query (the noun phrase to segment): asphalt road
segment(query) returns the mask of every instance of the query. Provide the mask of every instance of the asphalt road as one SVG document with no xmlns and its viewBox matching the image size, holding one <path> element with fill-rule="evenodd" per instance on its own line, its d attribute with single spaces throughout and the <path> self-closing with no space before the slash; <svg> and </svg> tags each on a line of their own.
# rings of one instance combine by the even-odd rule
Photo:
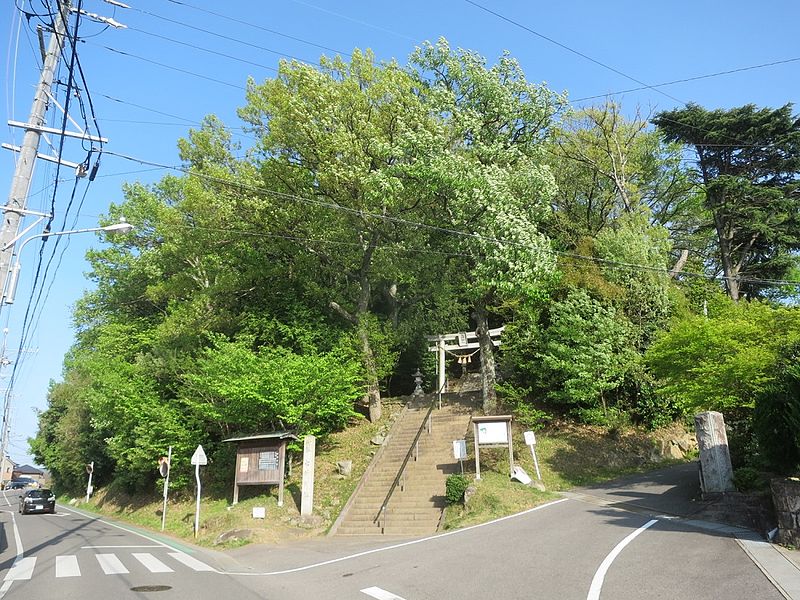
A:
<svg viewBox="0 0 800 600">
<path fill-rule="evenodd" d="M 233 600 L 266 599 L 348 599 L 411 600 L 460 598 L 549 599 L 599 599 L 682 598 L 703 599 L 777 599 L 782 597 L 732 538 L 687 527 L 679 521 L 568 499 L 489 524 L 419 540 L 386 541 L 380 540 L 324 539 L 272 547 L 245 547 L 226 556 L 173 545 L 159 536 L 145 536 L 59 506 L 56 515 L 16 515 L 16 494 L 6 494 L 11 504 L 0 515 L 4 533 L 0 555 L 0 598 L 41 598 L 96 600 L 132 598 Z M 24 553 L 20 560 L 13 534 L 15 521 Z M 165 586 L 162 591 L 135 591 L 142 586 Z"/>
</svg>

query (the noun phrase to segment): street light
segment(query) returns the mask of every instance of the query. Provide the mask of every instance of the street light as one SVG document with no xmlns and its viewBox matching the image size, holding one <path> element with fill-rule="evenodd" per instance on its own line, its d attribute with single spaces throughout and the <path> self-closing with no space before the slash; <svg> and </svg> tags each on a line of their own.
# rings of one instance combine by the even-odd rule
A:
<svg viewBox="0 0 800 600">
<path fill-rule="evenodd" d="M 17 260 L 10 273 L 8 279 L 7 290 L 3 298 L 4 304 L 13 304 L 21 265 L 20 259 L 22 251 L 27 243 L 35 239 L 44 239 L 50 237 L 95 232 L 118 233 L 124 234 L 129 233 L 133 230 L 133 225 L 121 218 L 120 222 L 102 227 L 87 228 L 81 229 L 52 232 L 46 232 L 34 235 L 23 240 L 16 252 L 17 256 Z M 14 243 L 13 241 L 1 249 L 4 251 Z"/>
</svg>

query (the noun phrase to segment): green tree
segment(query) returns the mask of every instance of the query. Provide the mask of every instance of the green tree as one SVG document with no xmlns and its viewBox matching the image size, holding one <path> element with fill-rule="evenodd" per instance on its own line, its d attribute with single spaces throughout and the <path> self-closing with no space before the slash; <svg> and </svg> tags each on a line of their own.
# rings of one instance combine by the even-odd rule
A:
<svg viewBox="0 0 800 600">
<path fill-rule="evenodd" d="M 537 355 L 541 363 L 538 378 L 547 400 L 559 404 L 565 404 L 580 409 L 592 409 L 601 407 L 606 415 L 614 395 L 614 391 L 622 385 L 628 373 L 635 368 L 640 358 L 633 345 L 634 331 L 628 320 L 612 306 L 598 302 L 582 289 L 576 289 L 569 292 L 563 300 L 554 302 L 549 307 Z"/>
<path fill-rule="evenodd" d="M 723 298 L 709 304 L 708 316 L 689 316 L 675 323 L 655 341 L 646 353 L 646 360 L 657 381 L 660 393 L 676 400 L 686 411 L 709 410 L 725 411 L 752 408 L 756 396 L 775 379 L 775 367 L 780 350 L 800 341 L 800 314 L 797 310 L 785 307 L 774 307 L 759 301 L 734 303 Z"/>
<path fill-rule="evenodd" d="M 705 203 L 712 220 L 710 224 L 716 235 L 718 263 L 725 278 L 727 292 L 734 301 L 743 296 L 754 297 L 763 296 L 763 288 L 748 280 L 755 279 L 782 279 L 788 276 L 796 263 L 794 253 L 800 246 L 800 221 L 798 215 L 800 196 L 796 193 L 800 161 L 800 121 L 792 116 L 792 106 L 788 104 L 778 109 L 759 109 L 752 105 L 725 110 L 707 110 L 695 104 L 690 104 L 683 108 L 658 113 L 653 120 L 668 141 L 681 142 L 695 151 L 698 168 L 694 176 L 705 192 Z"/>
<path fill-rule="evenodd" d="M 430 106 L 446 125 L 446 141 L 428 163 L 427 177 L 435 197 L 440 200 L 435 224 L 461 233 L 447 244 L 460 256 L 449 264 L 449 272 L 473 306 L 473 316 L 479 341 L 483 384 L 484 411 L 491 414 L 496 408 L 494 352 L 489 333 L 491 308 L 508 299 L 537 294 L 554 271 L 554 256 L 542 226 L 549 214 L 549 202 L 555 192 L 554 179 L 544 160 L 544 142 L 548 139 L 553 121 L 563 106 L 563 99 L 544 87 L 527 82 L 518 62 L 506 54 L 495 65 L 487 68 L 485 59 L 473 52 L 451 49 L 444 39 L 436 44 L 425 44 L 412 55 L 411 64 L 419 73 L 419 85 Z"/>
</svg>

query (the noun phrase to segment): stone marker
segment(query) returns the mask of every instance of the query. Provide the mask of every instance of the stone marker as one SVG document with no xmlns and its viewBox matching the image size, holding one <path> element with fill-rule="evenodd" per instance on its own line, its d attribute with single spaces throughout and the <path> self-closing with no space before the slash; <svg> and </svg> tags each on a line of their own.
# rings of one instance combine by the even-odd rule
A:
<svg viewBox="0 0 800 600">
<path fill-rule="evenodd" d="M 312 515 L 313 505 L 314 472 L 315 464 L 315 436 L 311 435 L 307 435 L 304 439 L 303 462 L 301 500 L 301 516 L 308 516 Z"/>
<path fill-rule="evenodd" d="M 346 477 L 351 475 L 352 471 L 352 460 L 344 460 L 340 461 L 337 461 L 337 467 L 339 474 Z"/>
<path fill-rule="evenodd" d="M 733 484 L 733 473 L 723 415 L 719 412 L 709 411 L 695 415 L 695 430 L 697 438 L 700 456 L 700 476 L 701 490 L 703 494 L 728 492 L 736 490 Z"/>
</svg>

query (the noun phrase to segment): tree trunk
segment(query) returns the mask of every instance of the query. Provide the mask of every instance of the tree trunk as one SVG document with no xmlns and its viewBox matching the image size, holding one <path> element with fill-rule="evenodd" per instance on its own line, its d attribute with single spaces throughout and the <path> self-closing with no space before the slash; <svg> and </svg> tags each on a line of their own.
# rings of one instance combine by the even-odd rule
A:
<svg viewBox="0 0 800 600">
<path fill-rule="evenodd" d="M 374 355 L 369 338 L 369 329 L 367 321 L 362 318 L 358 326 L 358 334 L 362 349 L 362 357 L 366 373 L 367 381 L 367 388 L 366 399 L 368 403 L 369 411 L 369 418 L 370 422 L 376 422 L 381 418 L 382 412 L 381 398 Z"/>
<path fill-rule="evenodd" d="M 474 316 L 477 325 L 476 330 L 479 344 L 481 365 L 483 410 L 485 414 L 489 415 L 497 413 L 497 400 L 495 386 L 495 364 L 492 341 L 489 334 L 488 315 L 486 309 L 485 302 L 482 298 L 475 304 Z"/>
</svg>

